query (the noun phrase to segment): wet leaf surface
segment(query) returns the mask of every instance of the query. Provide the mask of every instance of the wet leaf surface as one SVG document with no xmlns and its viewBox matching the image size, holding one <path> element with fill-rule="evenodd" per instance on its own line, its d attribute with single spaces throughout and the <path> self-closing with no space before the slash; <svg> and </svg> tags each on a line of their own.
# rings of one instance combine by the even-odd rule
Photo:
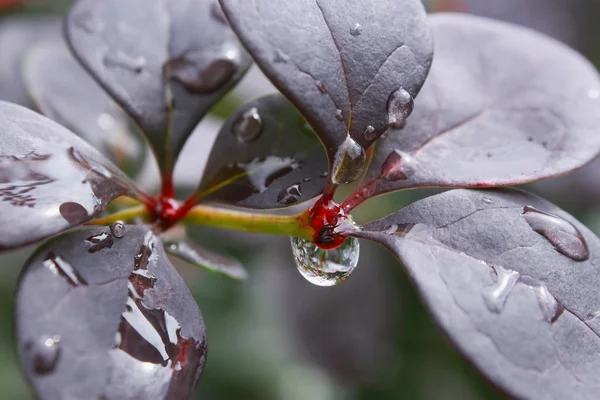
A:
<svg viewBox="0 0 600 400">
<path fill-rule="evenodd" d="M 462 353 L 495 384 L 516 398 L 562 398 L 595 399 L 600 388 L 598 351 L 600 347 L 600 293 L 597 289 L 600 284 L 600 242 L 594 234 L 572 217 L 545 200 L 525 192 L 505 189 L 480 191 L 468 190 L 454 190 L 419 201 L 393 215 L 366 225 L 357 236 L 382 243 L 398 256 L 439 324 Z"/>
<path fill-rule="evenodd" d="M 187 399 L 194 392 L 206 360 L 206 345 L 205 328 L 199 309 L 185 284 L 168 260 L 159 239 L 144 226 L 127 226 L 122 238 L 114 237 L 108 227 L 87 228 L 66 234 L 42 246 L 28 262 L 21 276 L 16 301 L 16 336 L 24 371 L 40 399 L 68 398 L 151 399 Z M 98 251 L 90 251 L 90 241 L 100 237 L 110 237 L 112 244 Z"/>
<path fill-rule="evenodd" d="M 62 40 L 44 40 L 34 45 L 27 51 L 23 71 L 24 81 L 39 110 L 44 114 L 77 134 L 97 149 L 103 152 L 120 168 L 133 173 L 141 166 L 145 153 L 145 145 L 132 131 L 128 117 L 122 110 L 79 64 L 74 58 Z"/>
<path fill-rule="evenodd" d="M 437 14 L 430 18 L 436 41 L 436 57 L 429 77 L 415 104 L 415 111 L 403 130 L 392 131 L 377 145 L 372 162 L 362 185 L 364 197 L 406 188 L 428 186 L 457 187 L 482 187 L 519 184 L 567 172 L 589 162 L 597 156 L 600 148 L 600 136 L 595 133 L 600 123 L 600 82 L 595 68 L 578 54 L 555 41 L 523 28 L 473 16 L 453 14 Z"/>
<path fill-rule="evenodd" d="M 0 65 L 0 100 L 11 102 L 30 107 L 31 103 L 22 78 L 22 64 L 24 55 L 30 46 L 39 40 L 52 38 L 60 40 L 61 36 L 60 19 L 52 17 L 14 17 L 3 19 L 0 23 L 0 47 L 2 54 Z"/>
<path fill-rule="evenodd" d="M 225 122 L 217 138 L 207 165 L 203 179 L 198 192 L 206 201 L 213 201 L 245 207 L 261 209 L 287 207 L 314 198 L 321 193 L 327 180 L 328 162 L 321 143 L 310 127 L 289 101 L 279 93 L 258 98 L 245 104 Z"/>
<path fill-rule="evenodd" d="M 166 240 L 164 243 L 165 249 L 168 254 L 174 256 L 187 263 L 214 273 L 226 276 L 233 279 L 240 280 L 247 280 L 248 274 L 244 266 L 234 259 L 212 251 L 198 245 L 189 241 L 177 240 Z"/>
<path fill-rule="evenodd" d="M 0 250 L 17 247 L 43 239 L 90 220 L 99 215 L 111 200 L 122 195 L 141 196 L 133 182 L 108 160 L 76 135 L 50 120 L 36 113 L 18 105 L 0 102 L 0 224 L 3 228 L 0 234 Z"/>
<path fill-rule="evenodd" d="M 220 0 L 227 17 L 255 60 L 273 82 L 300 110 L 322 139 L 332 160 L 349 133 L 353 140 L 365 148 L 385 131 L 387 124 L 398 119 L 397 107 L 391 106 L 398 91 L 406 91 L 408 96 L 416 96 L 426 77 L 432 58 L 432 39 L 421 2 L 416 0 L 380 0 L 375 7 L 366 6 L 362 0 L 325 0 L 274 2 L 270 0 Z"/>
<path fill-rule="evenodd" d="M 159 1 L 136 0 L 125 3 L 119 0 L 81 0 L 74 5 L 66 19 L 66 34 L 70 45 L 81 62 L 138 123 L 145 132 L 156 153 L 162 170 L 171 172 L 177 155 L 198 122 L 215 103 L 242 77 L 250 64 L 250 59 L 229 27 L 223 21 L 215 2 L 203 0 Z"/>
</svg>

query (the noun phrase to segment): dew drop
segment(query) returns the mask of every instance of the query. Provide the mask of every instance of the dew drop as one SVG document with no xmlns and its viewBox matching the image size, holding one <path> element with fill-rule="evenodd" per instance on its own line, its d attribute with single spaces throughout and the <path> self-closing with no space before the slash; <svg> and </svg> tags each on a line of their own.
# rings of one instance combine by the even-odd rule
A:
<svg viewBox="0 0 600 400">
<path fill-rule="evenodd" d="M 400 129 L 404 128 L 407 119 L 412 113 L 414 108 L 414 104 L 412 96 L 407 91 L 402 88 L 401 87 L 389 96 L 387 104 L 388 112 L 388 125 L 393 129 Z"/>
<path fill-rule="evenodd" d="M 325 172 L 320 175 L 320 178 L 327 178 L 329 174 L 328 171 Z"/>
<path fill-rule="evenodd" d="M 307 183 L 312 181 L 312 178 L 308 177 L 307 178 L 303 178 L 303 182 Z"/>
<path fill-rule="evenodd" d="M 517 283 L 520 276 L 518 272 L 510 270 L 507 270 L 498 266 L 493 267 L 493 275 L 496 280 L 495 284 L 484 288 L 482 292 L 483 299 L 488 309 L 492 312 L 499 313 L 503 310 L 507 300 L 514 287 Z"/>
<path fill-rule="evenodd" d="M 588 260 L 590 256 L 587 244 L 583 236 L 575 226 L 561 217 L 541 211 L 531 206 L 526 206 L 523 210 L 523 216 L 533 230 L 547 239 L 554 247 L 558 252 L 576 261 L 584 261 Z"/>
<path fill-rule="evenodd" d="M 242 114 L 234 123 L 232 127 L 232 131 L 239 141 L 243 143 L 251 142 L 259 137 L 263 129 L 263 123 L 257 108 L 253 107 Z"/>
<path fill-rule="evenodd" d="M 336 119 L 337 119 L 342 122 L 344 121 L 344 118 L 342 110 L 338 109 L 336 112 Z"/>
<path fill-rule="evenodd" d="M 108 68 L 119 68 L 127 70 L 132 72 L 136 74 L 140 74 L 146 66 L 146 59 L 143 57 L 133 57 L 126 54 L 120 51 L 113 54 L 106 54 L 103 59 L 103 64 Z"/>
<path fill-rule="evenodd" d="M 338 149 L 334 157 L 332 172 L 332 182 L 335 184 L 344 184 L 349 183 L 357 179 L 363 172 L 366 162 L 366 155 L 364 149 L 349 136 L 348 136 Z"/>
<path fill-rule="evenodd" d="M 89 253 L 94 253 L 113 246 L 114 240 L 112 234 L 106 232 L 102 232 L 102 233 L 88 237 L 84 242 Z"/>
<path fill-rule="evenodd" d="M 482 202 L 488 205 L 493 204 L 493 200 L 487 197 L 483 197 L 482 200 Z"/>
<path fill-rule="evenodd" d="M 292 238 L 291 241 L 294 258 L 299 272 L 307 280 L 311 283 L 318 286 L 334 286 L 344 281 L 354 270 L 358 264 L 360 248 L 358 239 L 352 238 L 348 238 L 342 245 L 335 249 L 331 250 L 323 250 L 313 243 L 299 238 Z"/>
<path fill-rule="evenodd" d="M 26 359 L 31 363 L 31 369 L 38 375 L 46 375 L 52 373 L 55 369 L 61 356 L 62 350 L 60 344 L 60 336 L 56 336 L 43 335 L 37 339 L 38 340 L 26 342 L 24 346 Z"/>
<path fill-rule="evenodd" d="M 375 139 L 375 135 L 376 131 L 374 127 L 372 125 L 368 125 L 365 130 L 363 134 L 366 141 L 370 141 L 369 142 Z"/>
<path fill-rule="evenodd" d="M 126 228 L 124 222 L 120 221 L 116 221 L 118 222 L 113 223 L 110 227 L 111 232 L 114 237 L 120 239 L 124 237 Z"/>
<path fill-rule="evenodd" d="M 289 205 L 295 204 L 300 200 L 301 196 L 301 183 L 297 183 L 287 188 L 282 190 L 277 197 L 277 201 L 282 204 Z"/>
<path fill-rule="evenodd" d="M 356 23 L 350 30 L 350 34 L 355 37 L 357 37 L 361 35 L 363 30 L 363 28 L 361 24 L 360 23 Z"/>
<path fill-rule="evenodd" d="M 381 175 L 385 180 L 394 181 L 405 180 L 414 174 L 413 161 L 411 156 L 399 150 L 394 150 L 386 159 L 381 168 Z"/>
</svg>

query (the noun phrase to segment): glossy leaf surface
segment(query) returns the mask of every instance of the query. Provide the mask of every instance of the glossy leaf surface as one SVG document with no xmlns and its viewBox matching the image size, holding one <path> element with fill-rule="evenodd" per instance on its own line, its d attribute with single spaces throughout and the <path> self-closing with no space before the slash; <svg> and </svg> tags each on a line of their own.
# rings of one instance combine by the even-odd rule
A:
<svg viewBox="0 0 600 400">
<path fill-rule="evenodd" d="M 97 149 L 101 151 L 123 170 L 134 171 L 142 165 L 145 149 L 143 143 L 133 134 L 128 117 L 121 109 L 76 61 L 62 40 L 51 41 L 47 40 L 32 46 L 26 55 L 23 71 L 24 81 L 39 110 L 45 115 L 76 133 Z"/>
<path fill-rule="evenodd" d="M 125 109 L 146 133 L 154 149 L 163 172 L 171 173 L 177 155 L 202 116 L 242 77 L 250 64 L 250 59 L 225 21 L 217 3 L 207 0 L 150 1 L 144 0 L 124 1 L 118 0 L 81 0 L 74 5 L 66 20 L 67 38 L 75 54 L 92 74 Z"/>
<path fill-rule="evenodd" d="M 59 19 L 50 17 L 13 17 L 4 19 L 0 23 L 0 47 L 1 51 L 0 70 L 0 100 L 8 101 L 22 105 L 29 106 L 31 102 L 28 96 L 22 77 L 22 66 L 23 58 L 25 53 L 31 45 L 40 40 L 53 38 L 60 40 L 61 35 Z"/>
<path fill-rule="evenodd" d="M 99 215 L 109 202 L 122 195 L 137 195 L 134 183 L 109 161 L 80 138 L 56 123 L 26 108 L 10 103 L 0 102 L 0 227 L 0 250 L 22 246 L 53 235 L 86 222 Z"/>
<path fill-rule="evenodd" d="M 164 242 L 165 249 L 167 253 L 178 258 L 187 263 L 214 273 L 222 275 L 238 280 L 246 280 L 248 275 L 246 269 L 235 259 L 217 253 L 190 242 L 180 240 L 176 241 L 172 240 L 168 240 Z"/>
<path fill-rule="evenodd" d="M 310 127 L 289 101 L 279 93 L 255 99 L 245 104 L 228 119 L 218 135 L 205 170 L 205 174 L 199 189 L 199 196 L 206 200 L 259 209 L 287 207 L 313 198 L 321 193 L 326 182 L 328 162 L 321 143 Z"/>
<path fill-rule="evenodd" d="M 493 382 L 514 397 L 535 399 L 554 398 L 595 399 L 599 390 L 600 351 L 600 293 L 597 289 L 600 284 L 600 242 L 595 235 L 572 217 L 545 200 L 528 193 L 514 190 L 454 190 L 416 202 L 393 215 L 366 225 L 357 236 L 373 240 L 387 246 L 399 257 L 437 321 L 463 354 Z"/>
<path fill-rule="evenodd" d="M 396 92 L 402 88 L 415 98 L 427 75 L 432 58 L 432 39 L 423 6 L 419 0 L 384 0 L 372 5 L 358 0 L 325 0 L 276 2 L 269 0 L 220 0 L 229 21 L 258 64 L 273 82 L 300 110 L 321 137 L 331 158 L 346 139 L 348 133 L 361 146 L 366 147 L 385 131 L 391 117 L 388 105 Z"/>
<path fill-rule="evenodd" d="M 595 68 L 576 52 L 553 40 L 532 31 L 512 25 L 472 16 L 455 14 L 432 15 L 430 20 L 436 39 L 436 57 L 429 77 L 415 104 L 415 111 L 403 130 L 390 132 L 378 145 L 363 184 L 363 197 L 406 188 L 426 186 L 459 187 L 484 187 L 525 183 L 567 172 L 595 159 L 600 149 L 600 136 L 596 133 L 600 122 L 600 81 Z"/>
<path fill-rule="evenodd" d="M 16 300 L 16 336 L 24 371 L 41 399 L 68 398 L 147 399 L 185 399 L 190 397 L 197 385 L 206 360 L 206 341 L 204 324 L 199 309 L 184 282 L 169 262 L 159 239 L 145 226 L 126 226 L 121 238 L 113 236 L 109 227 L 86 228 L 58 237 L 40 248 L 29 261 L 22 274 Z"/>
</svg>

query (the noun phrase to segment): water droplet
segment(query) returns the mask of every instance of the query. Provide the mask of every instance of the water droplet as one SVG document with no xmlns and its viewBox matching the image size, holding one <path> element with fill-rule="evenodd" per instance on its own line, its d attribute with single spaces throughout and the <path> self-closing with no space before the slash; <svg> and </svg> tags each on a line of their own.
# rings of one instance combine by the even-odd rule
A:
<svg viewBox="0 0 600 400">
<path fill-rule="evenodd" d="M 600 91 L 596 89 L 590 89 L 588 92 L 588 97 L 593 100 L 600 98 Z"/>
<path fill-rule="evenodd" d="M 115 67 L 127 70 L 132 72 L 138 74 L 142 72 L 146 66 L 146 59 L 143 57 L 133 57 L 120 51 L 116 51 L 118 52 L 106 54 L 103 59 L 104 65 L 108 68 L 115 68 Z"/>
<path fill-rule="evenodd" d="M 405 180 L 412 176 L 414 172 L 412 156 L 399 150 L 394 150 L 386 159 L 381 168 L 381 175 L 384 179 L 392 181 Z"/>
<path fill-rule="evenodd" d="M 56 335 L 54 336 L 44 335 L 33 341 L 26 342 L 24 346 L 25 359 L 30 363 L 30 368 L 38 375 L 46 375 L 54 371 L 61 356 L 62 350 L 60 344 L 60 337 Z"/>
<path fill-rule="evenodd" d="M 349 238 L 338 248 L 331 250 L 323 250 L 311 242 L 297 238 L 292 238 L 291 241 L 294 257 L 300 274 L 308 281 L 318 286 L 331 286 L 336 285 L 344 281 L 354 270 L 358 264 L 360 247 L 357 239 L 353 238 Z"/>
<path fill-rule="evenodd" d="M 237 138 L 242 143 L 250 142 L 259 137 L 263 129 L 263 123 L 257 108 L 253 107 L 242 114 L 234 123 L 232 127 L 232 131 Z"/>
<path fill-rule="evenodd" d="M 542 284 L 538 284 L 540 285 L 530 286 L 535 294 L 541 311 L 545 321 L 552 323 L 556 322 L 561 315 L 564 311 L 564 308 L 555 298 L 548 290 L 546 286 Z"/>
<path fill-rule="evenodd" d="M 285 53 L 279 49 L 276 49 L 274 53 L 274 62 L 279 63 L 288 63 L 290 59 L 290 57 Z"/>
<path fill-rule="evenodd" d="M 483 203 L 488 204 L 488 205 L 493 204 L 493 200 L 489 198 L 485 197 L 483 197 L 482 200 Z"/>
<path fill-rule="evenodd" d="M 106 232 L 102 232 L 102 233 L 89 237 L 85 240 L 85 244 L 89 253 L 94 253 L 102 250 L 106 248 L 110 248 L 114 245 L 114 240 L 112 234 Z"/>
<path fill-rule="evenodd" d="M 315 83 L 317 87 L 321 94 L 326 94 L 327 92 L 327 91 L 324 85 L 321 80 L 316 80 Z"/>
<path fill-rule="evenodd" d="M 312 181 L 312 178 L 308 177 L 306 178 L 305 179 L 304 177 L 303 182 L 307 183 Z"/>
<path fill-rule="evenodd" d="M 412 96 L 407 91 L 400 87 L 398 90 L 394 92 L 389 96 L 387 105 L 388 109 L 388 124 L 391 129 L 400 129 L 404 128 L 407 119 L 412 113 L 414 108 L 414 104 Z"/>
<path fill-rule="evenodd" d="M 235 45 L 229 44 L 225 44 L 216 55 L 214 50 L 190 52 L 174 58 L 169 61 L 166 67 L 171 78 L 181 83 L 188 92 L 195 94 L 211 93 L 220 89 L 230 81 L 233 76 L 237 71 L 241 56 L 239 48 Z"/>
<path fill-rule="evenodd" d="M 575 226 L 561 217 L 541 211 L 531 206 L 524 207 L 522 215 L 534 231 L 546 238 L 554 247 L 560 253 L 576 261 L 584 261 L 588 260 L 590 256 L 587 244 L 583 236 Z"/>
<path fill-rule="evenodd" d="M 79 274 L 66 260 L 52 252 L 51 252 L 46 256 L 46 260 L 42 264 L 49 269 L 53 274 L 66 280 L 68 284 L 74 287 L 82 285 L 87 285 L 86 280 L 82 277 Z"/>
<path fill-rule="evenodd" d="M 79 224 L 85 222 L 89 217 L 87 210 L 79 203 L 69 202 L 65 202 L 60 205 L 59 211 L 62 217 L 68 222 L 73 225 Z"/>
<path fill-rule="evenodd" d="M 361 35 L 362 34 L 363 28 L 361 24 L 357 23 L 350 29 L 350 34 L 355 37 L 357 37 Z"/>
<path fill-rule="evenodd" d="M 320 175 L 320 178 L 327 178 L 329 174 L 328 171 L 325 172 Z"/>
<path fill-rule="evenodd" d="M 499 313 L 503 310 L 507 300 L 514 287 L 517 283 L 520 276 L 518 272 L 510 270 L 507 270 L 498 266 L 494 266 L 492 274 L 496 281 L 494 285 L 486 287 L 482 290 L 483 299 L 488 309 L 495 313 Z"/>
<path fill-rule="evenodd" d="M 337 119 L 342 122 L 344 121 L 344 118 L 342 110 L 338 109 L 336 112 L 336 119 Z"/>
<path fill-rule="evenodd" d="M 211 16 L 217 21 L 223 24 L 224 25 L 228 26 L 228 22 L 225 16 L 221 7 L 218 3 L 219 2 L 213 2 L 210 7 Z"/>
<path fill-rule="evenodd" d="M 109 114 L 105 113 L 103 113 L 99 115 L 97 122 L 101 129 L 108 131 L 114 128 L 116 122 L 114 118 L 114 117 Z"/>
<path fill-rule="evenodd" d="M 301 193 L 301 183 L 297 183 L 287 188 L 282 190 L 279 194 L 277 200 L 280 204 L 291 205 L 297 203 L 300 199 L 302 194 Z"/>
<path fill-rule="evenodd" d="M 371 141 L 375 139 L 375 135 L 376 131 L 374 127 L 372 125 L 368 125 L 365 130 L 363 135 L 366 141 Z"/>
<path fill-rule="evenodd" d="M 334 157 L 332 177 L 332 182 L 335 184 L 344 184 L 349 183 L 357 179 L 362 173 L 366 163 L 366 155 L 364 149 L 349 136 L 346 139 L 338 149 Z"/>
<path fill-rule="evenodd" d="M 124 222 L 120 221 L 116 221 L 118 222 L 113 223 L 110 227 L 111 232 L 114 237 L 120 239 L 124 237 L 126 229 Z"/>
</svg>

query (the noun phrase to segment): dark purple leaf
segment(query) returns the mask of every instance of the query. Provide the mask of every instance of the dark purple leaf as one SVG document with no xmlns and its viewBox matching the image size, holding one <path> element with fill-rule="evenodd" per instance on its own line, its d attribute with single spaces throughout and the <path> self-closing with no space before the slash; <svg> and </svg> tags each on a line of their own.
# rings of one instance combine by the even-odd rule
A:
<svg viewBox="0 0 600 400">
<path fill-rule="evenodd" d="M 214 273 L 220 274 L 234 279 L 241 280 L 247 279 L 247 270 L 237 260 L 212 251 L 190 242 L 180 240 L 176 241 L 168 240 L 164 242 L 165 249 L 168 254 L 174 256 L 187 263 L 204 269 Z"/>
<path fill-rule="evenodd" d="M 97 217 L 112 200 L 122 195 L 143 196 L 135 187 L 133 182 L 108 160 L 80 138 L 56 123 L 26 108 L 10 103 L 0 102 L 0 227 L 0 250 L 22 246 L 53 235 Z"/>
<path fill-rule="evenodd" d="M 258 98 L 245 104 L 228 119 L 218 135 L 205 170 L 206 172 L 198 191 L 198 196 L 208 201 L 215 201 L 245 207 L 262 209 L 287 207 L 312 198 L 321 194 L 327 180 L 328 161 L 318 138 L 304 119 L 287 99 L 278 93 Z"/>
<path fill-rule="evenodd" d="M 124 170 L 134 172 L 141 166 L 145 153 L 144 143 L 133 134 L 128 117 L 122 110 L 90 76 L 73 57 L 62 40 L 45 40 L 31 46 L 25 57 L 23 76 L 27 88 L 39 110 L 47 116 L 71 130 L 108 156 L 118 166 Z"/>
<path fill-rule="evenodd" d="M 174 1 L 152 0 L 135 0 L 124 2 L 120 0 L 80 0 L 73 6 L 66 20 L 66 32 L 69 43 L 78 59 L 137 122 L 149 138 L 163 171 L 170 174 L 178 154 L 200 119 L 245 73 L 250 64 L 250 59 L 222 17 L 216 0 L 182 0 Z"/>
<path fill-rule="evenodd" d="M 268 0 L 220 0 L 228 19 L 258 64 L 278 88 L 297 106 L 313 127 L 325 145 L 332 164 L 334 182 L 354 180 L 361 171 L 360 146 L 366 148 L 391 125 L 400 124 L 427 76 L 432 56 L 432 39 L 423 6 L 419 0 L 379 0 L 376 5 L 357 0 L 276 1 Z M 345 155 L 349 163 L 355 165 L 347 170 L 335 170 Z"/>
<path fill-rule="evenodd" d="M 404 130 L 390 132 L 376 147 L 373 159 L 361 188 L 360 199 L 391 191 L 422 186 L 460 187 L 485 187 L 520 184 L 568 172 L 593 160 L 600 151 L 600 135 L 595 134 L 600 123 L 600 82 L 595 68 L 576 52 L 553 40 L 527 29 L 473 16 L 454 14 L 431 15 L 430 21 L 436 38 L 436 57 L 428 79 L 415 105 L 415 111 Z"/>
<path fill-rule="evenodd" d="M 144 226 L 127 226 L 123 238 L 114 237 L 108 227 L 85 228 L 62 236 L 41 247 L 29 261 L 22 274 L 16 300 L 16 337 L 24 371 L 40 399 L 74 398 L 107 399 L 188 399 L 195 390 L 206 360 L 206 345 L 205 328 L 199 309 L 185 284 L 168 260 L 159 239 Z"/>
<path fill-rule="evenodd" d="M 8 101 L 26 106 L 31 105 L 21 74 L 23 58 L 25 53 L 32 44 L 42 39 L 61 38 L 60 19 L 52 17 L 37 17 L 12 17 L 4 19 L 0 23 L 0 47 L 1 51 L 0 68 L 0 100 Z"/>
<path fill-rule="evenodd" d="M 454 190 L 419 201 L 393 215 L 366 225 L 356 236 L 376 241 L 391 249 L 400 259 L 439 324 L 464 355 L 488 378 L 512 396 L 525 399 L 565 398 L 582 399 L 595 399 L 600 388 L 600 290 L 600 240 L 582 224 L 552 204 L 529 193 L 509 189 L 480 191 L 470 190 Z"/>
</svg>

